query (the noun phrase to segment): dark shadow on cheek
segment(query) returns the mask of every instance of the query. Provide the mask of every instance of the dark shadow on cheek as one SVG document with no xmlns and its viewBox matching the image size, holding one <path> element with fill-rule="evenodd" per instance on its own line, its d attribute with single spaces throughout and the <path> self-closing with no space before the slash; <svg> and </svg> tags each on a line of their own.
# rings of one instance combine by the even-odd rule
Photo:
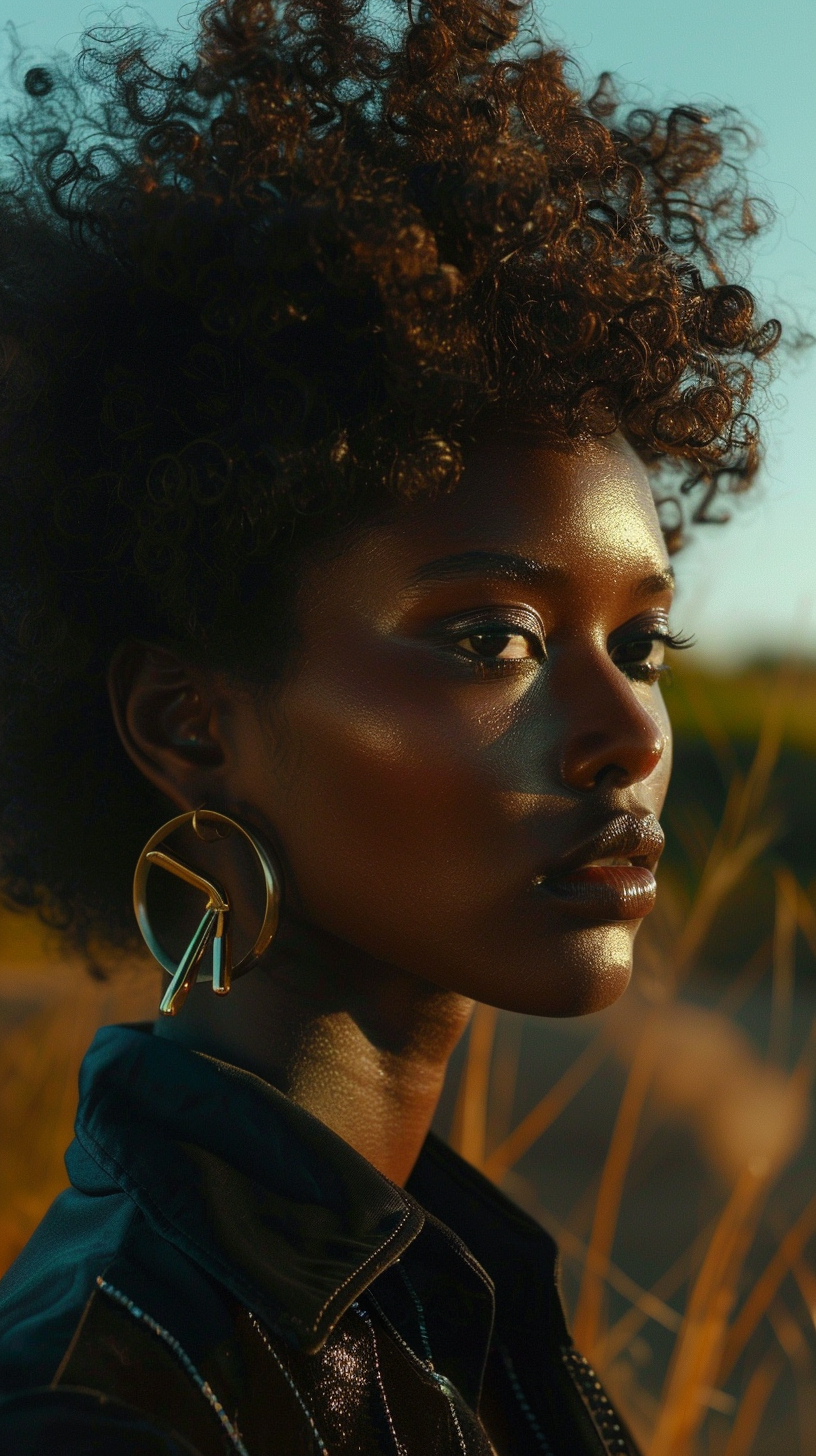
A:
<svg viewBox="0 0 816 1456">
<path fill-rule="evenodd" d="M 499 789 L 506 794 L 543 796 L 566 795 L 565 787 L 560 783 L 557 766 L 560 731 L 557 717 L 547 710 L 544 694 L 532 688 L 514 708 L 509 722 L 482 750 L 482 761 Z"/>
<path fill-rule="evenodd" d="M 481 758 L 493 781 L 501 792 L 509 795 L 545 797 L 555 805 L 560 800 L 563 806 L 575 802 L 575 793 L 563 781 L 560 767 L 569 729 L 565 714 L 554 704 L 543 679 L 532 684 L 507 711 L 504 727 L 500 726 L 498 715 L 495 734 L 482 750 Z M 637 781 L 648 786 L 648 798 L 655 813 L 659 812 L 666 794 L 672 766 L 672 735 L 668 717 L 661 698 L 655 706 L 654 721 L 665 736 L 665 746 L 659 763 L 647 779 Z M 614 747 L 610 752 L 610 764 L 615 762 Z"/>
</svg>

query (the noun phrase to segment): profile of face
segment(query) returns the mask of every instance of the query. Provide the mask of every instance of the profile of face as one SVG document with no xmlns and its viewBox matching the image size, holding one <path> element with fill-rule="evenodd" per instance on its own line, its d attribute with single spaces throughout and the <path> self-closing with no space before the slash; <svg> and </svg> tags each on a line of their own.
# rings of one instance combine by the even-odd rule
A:
<svg viewBox="0 0 816 1456">
<path fill-rule="evenodd" d="M 658 823 L 670 772 L 670 731 L 659 685 L 673 580 L 646 473 L 636 454 L 620 438 L 557 447 L 531 432 L 488 436 L 473 450 L 459 486 L 447 496 L 401 504 L 322 551 L 304 569 L 297 602 L 297 640 L 289 673 L 259 697 L 215 676 L 191 674 L 189 686 L 162 699 L 148 654 L 132 677 L 119 719 L 126 741 L 143 768 L 181 808 L 205 803 L 254 823 L 276 849 L 285 885 L 283 934 L 315 935 L 462 995 L 520 1012 L 561 1016 L 595 1011 L 615 1000 L 629 980 L 635 933 L 652 906 L 662 837 Z"/>
</svg>

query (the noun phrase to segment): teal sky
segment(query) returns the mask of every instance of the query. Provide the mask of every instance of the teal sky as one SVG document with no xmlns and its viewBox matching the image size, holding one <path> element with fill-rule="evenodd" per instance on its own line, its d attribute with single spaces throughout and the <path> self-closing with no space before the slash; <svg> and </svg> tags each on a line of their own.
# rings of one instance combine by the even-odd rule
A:
<svg viewBox="0 0 816 1456">
<path fill-rule="evenodd" d="M 722 101 L 737 106 L 761 132 L 764 144 L 752 162 L 759 190 L 774 199 L 779 217 L 777 227 L 756 251 L 752 283 L 772 310 L 779 299 L 796 309 L 802 322 L 816 331 L 816 10 L 813 0 L 686 0 L 670 5 L 650 0 L 556 0 L 537 9 L 550 36 L 571 52 L 589 76 L 603 69 L 615 71 L 639 99 Z M 702 653 L 726 661 L 771 651 L 816 653 L 816 349 L 809 358 L 784 368 L 776 383 L 768 427 L 768 459 L 760 484 L 736 509 L 729 527 L 703 529 L 678 559 L 678 627 L 696 633 Z M 82 6 L 74 0 L 0 0 L 0 22 L 13 21 L 26 46 L 72 48 L 83 26 L 103 13 L 105 5 Z M 150 0 L 139 8 L 169 27 L 176 21 L 177 0 Z"/>
</svg>

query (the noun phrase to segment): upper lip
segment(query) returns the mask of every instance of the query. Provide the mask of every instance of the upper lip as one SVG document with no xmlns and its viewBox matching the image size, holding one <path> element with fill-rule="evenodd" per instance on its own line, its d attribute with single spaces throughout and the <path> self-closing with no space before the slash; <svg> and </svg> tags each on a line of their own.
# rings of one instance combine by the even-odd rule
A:
<svg viewBox="0 0 816 1456">
<path fill-rule="evenodd" d="M 608 819 L 602 826 L 559 859 L 544 873 L 536 877 L 538 882 L 559 878 L 587 866 L 600 859 L 619 858 L 652 871 L 656 869 L 666 839 L 654 813 L 639 814 L 629 811 L 623 811 Z"/>
</svg>

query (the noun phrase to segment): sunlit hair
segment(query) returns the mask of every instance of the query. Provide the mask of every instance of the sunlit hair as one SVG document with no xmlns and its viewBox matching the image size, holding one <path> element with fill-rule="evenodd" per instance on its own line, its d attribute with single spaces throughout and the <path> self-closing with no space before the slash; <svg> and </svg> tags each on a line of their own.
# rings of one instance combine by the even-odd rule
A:
<svg viewBox="0 0 816 1456">
<path fill-rule="evenodd" d="M 749 406 L 758 363 L 777 343 L 778 325 L 758 320 L 750 292 L 728 277 L 730 254 L 762 220 L 741 183 L 745 134 L 726 113 L 711 123 L 693 108 L 625 111 L 608 77 L 584 96 L 566 58 L 527 31 L 528 13 L 506 0 L 425 0 L 417 9 L 369 12 L 356 0 L 219 0 L 204 11 L 195 48 L 175 60 L 159 36 L 112 28 L 88 37 L 78 66 L 34 67 L 2 141 L 8 157 L 0 233 L 0 332 L 3 350 L 0 583 L 0 877 L 11 902 L 36 905 L 76 941 L 129 939 L 128 882 L 138 847 L 163 813 L 155 795 L 126 760 L 113 732 L 103 681 L 112 648 L 129 635 L 172 643 L 256 682 L 279 672 L 291 633 L 289 604 L 300 551 L 402 499 L 453 488 L 475 431 L 522 420 L 574 439 L 622 430 L 653 472 L 669 540 L 678 543 L 685 501 L 698 521 L 718 515 L 718 496 L 748 485 L 759 464 L 758 428 Z"/>
</svg>

